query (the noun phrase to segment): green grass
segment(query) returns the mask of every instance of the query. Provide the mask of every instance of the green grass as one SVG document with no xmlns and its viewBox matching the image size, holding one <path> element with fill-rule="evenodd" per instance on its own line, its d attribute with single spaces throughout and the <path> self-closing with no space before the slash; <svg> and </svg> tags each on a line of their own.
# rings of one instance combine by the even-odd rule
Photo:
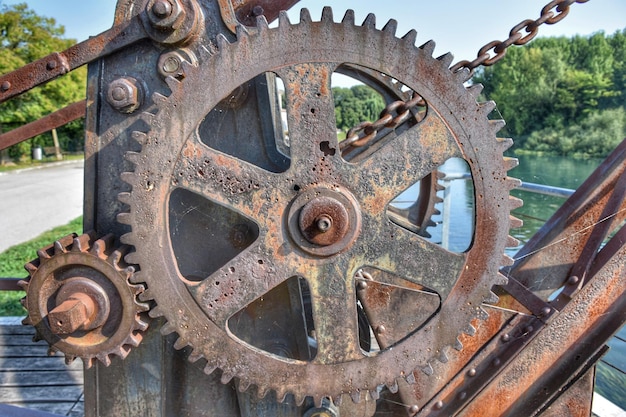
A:
<svg viewBox="0 0 626 417">
<path fill-rule="evenodd" d="M 11 247 L 2 253 L 0 253 L 0 277 L 17 278 L 28 277 L 23 265 L 32 260 L 36 259 L 38 250 L 51 244 L 56 240 L 72 233 L 82 234 L 82 216 L 81 216 L 62 226 L 57 227 L 43 233 L 37 237 L 31 240 Z M 22 291 L 0 291 L 0 316 L 21 316 L 26 314 L 25 310 L 21 305 L 20 300 L 26 294 Z"/>
<path fill-rule="evenodd" d="M 28 168 L 42 166 L 48 164 L 48 163 L 59 162 L 55 156 L 44 157 L 41 161 L 35 161 L 31 160 L 27 161 L 20 161 L 14 162 L 9 165 L 0 165 L 0 172 L 4 172 L 11 171 Z M 84 154 L 63 154 L 63 161 L 75 161 L 84 159 Z"/>
</svg>

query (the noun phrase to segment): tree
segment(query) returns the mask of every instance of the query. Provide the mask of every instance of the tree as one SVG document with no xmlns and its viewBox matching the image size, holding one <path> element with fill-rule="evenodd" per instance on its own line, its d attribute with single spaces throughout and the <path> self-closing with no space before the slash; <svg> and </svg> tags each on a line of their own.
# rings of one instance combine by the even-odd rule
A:
<svg viewBox="0 0 626 417">
<path fill-rule="evenodd" d="M 62 51 L 75 44 L 75 40 L 63 38 L 65 28 L 56 24 L 55 19 L 39 16 L 24 3 L 10 6 L 2 6 L 0 13 L 0 73 L 5 74 L 56 51 Z M 0 105 L 0 129 L 6 131 L 37 119 L 85 97 L 86 79 L 86 68 L 81 68 L 47 84 L 33 89 Z M 18 158 L 27 154 L 32 143 L 47 145 L 51 140 L 51 135 L 43 136 L 11 147 L 8 153 L 13 157 Z M 68 135 L 78 137 L 82 142 L 82 126 L 75 124 L 59 132 L 62 141 L 69 142 Z"/>
<path fill-rule="evenodd" d="M 349 88 L 335 87 L 332 90 L 335 103 L 335 111 L 337 127 L 345 132 L 364 121 L 375 121 L 380 115 L 385 105 L 383 98 L 373 89 L 364 85 L 356 85 Z"/>
</svg>

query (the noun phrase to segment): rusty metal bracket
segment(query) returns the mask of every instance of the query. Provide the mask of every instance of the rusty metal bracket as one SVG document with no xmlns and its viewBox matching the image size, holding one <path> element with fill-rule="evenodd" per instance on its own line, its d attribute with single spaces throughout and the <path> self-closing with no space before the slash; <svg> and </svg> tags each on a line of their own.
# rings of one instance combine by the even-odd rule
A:
<svg viewBox="0 0 626 417">
<path fill-rule="evenodd" d="M 82 100 L 74 103 L 42 118 L 0 135 L 0 150 L 8 147 L 33 137 L 64 125 L 77 119 L 85 116 L 86 104 L 86 100 Z"/>
<path fill-rule="evenodd" d="M 501 287 L 525 307 L 536 317 L 545 323 L 556 311 L 556 309 L 548 303 L 538 297 L 531 291 L 512 276 L 508 276 L 508 283 Z"/>
</svg>

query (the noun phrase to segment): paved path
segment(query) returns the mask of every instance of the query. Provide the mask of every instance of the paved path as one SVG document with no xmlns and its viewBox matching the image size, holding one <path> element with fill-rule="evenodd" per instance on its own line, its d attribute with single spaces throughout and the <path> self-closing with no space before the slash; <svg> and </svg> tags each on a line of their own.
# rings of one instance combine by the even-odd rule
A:
<svg viewBox="0 0 626 417">
<path fill-rule="evenodd" d="M 28 169 L 0 174 L 0 253 L 11 246 L 31 239 L 43 232 L 57 226 L 65 224 L 83 213 L 83 161 L 77 161 L 59 163 L 52 164 L 36 169 Z"/>
</svg>

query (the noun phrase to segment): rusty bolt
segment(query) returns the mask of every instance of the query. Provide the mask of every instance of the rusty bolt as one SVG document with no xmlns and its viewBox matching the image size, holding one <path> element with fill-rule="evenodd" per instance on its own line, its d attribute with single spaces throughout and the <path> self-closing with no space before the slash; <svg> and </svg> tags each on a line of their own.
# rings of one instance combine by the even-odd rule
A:
<svg viewBox="0 0 626 417">
<path fill-rule="evenodd" d="M 78 293 L 62 303 L 49 312 L 48 319 L 50 328 L 54 334 L 63 335 L 69 335 L 88 326 L 91 317 L 96 307 L 93 300 L 87 294 Z"/>
<path fill-rule="evenodd" d="M 140 107 L 142 99 L 142 91 L 135 79 L 131 77 L 122 77 L 112 81 L 109 85 L 107 95 L 107 100 L 113 108 L 123 113 L 131 113 Z"/>
<path fill-rule="evenodd" d="M 506 333 L 501 336 L 501 340 L 504 344 L 505 343 L 509 342 L 511 338 L 509 334 L 507 333 Z"/>
<path fill-rule="evenodd" d="M 254 17 L 258 17 L 264 14 L 264 10 L 262 6 L 258 5 L 256 5 L 252 10 L 252 14 Z"/>
<path fill-rule="evenodd" d="M 475 368 L 471 368 L 468 372 L 467 374 L 469 377 L 473 377 L 476 376 L 477 372 Z"/>
<path fill-rule="evenodd" d="M 568 285 L 577 285 L 580 280 L 578 276 L 570 276 L 567 282 Z"/>
<path fill-rule="evenodd" d="M 417 405 L 413 405 L 409 407 L 408 412 L 409 412 L 411 416 L 413 416 L 418 413 L 419 410 L 419 406 Z"/>
<path fill-rule="evenodd" d="M 160 30 L 174 30 L 180 27 L 184 20 L 185 14 L 184 8 L 179 0 L 150 0 L 147 5 L 146 10 L 147 15 L 150 22 L 154 27 Z"/>
<path fill-rule="evenodd" d="M 8 91 L 11 87 L 11 83 L 8 81 L 4 81 L 0 87 L 0 89 L 4 92 Z"/>
<path fill-rule="evenodd" d="M 444 404 L 443 405 L 443 401 L 440 400 L 438 401 L 434 404 L 434 408 L 437 410 L 438 410 L 442 409 Z"/>
<path fill-rule="evenodd" d="M 52 60 L 48 62 L 46 66 L 46 69 L 51 71 L 57 68 L 57 62 L 53 60 Z"/>
<path fill-rule="evenodd" d="M 320 215 L 316 220 L 316 225 L 319 232 L 324 233 L 325 233 L 331 229 L 333 223 L 332 218 L 326 215 Z"/>
<path fill-rule="evenodd" d="M 164 78 L 171 76 L 178 79 L 181 79 L 185 77 L 185 73 L 183 67 L 183 63 L 195 64 L 197 60 L 194 54 L 190 51 L 186 49 L 178 49 L 178 50 L 166 52 L 160 55 L 157 65 L 157 69 L 160 75 Z"/>
</svg>

